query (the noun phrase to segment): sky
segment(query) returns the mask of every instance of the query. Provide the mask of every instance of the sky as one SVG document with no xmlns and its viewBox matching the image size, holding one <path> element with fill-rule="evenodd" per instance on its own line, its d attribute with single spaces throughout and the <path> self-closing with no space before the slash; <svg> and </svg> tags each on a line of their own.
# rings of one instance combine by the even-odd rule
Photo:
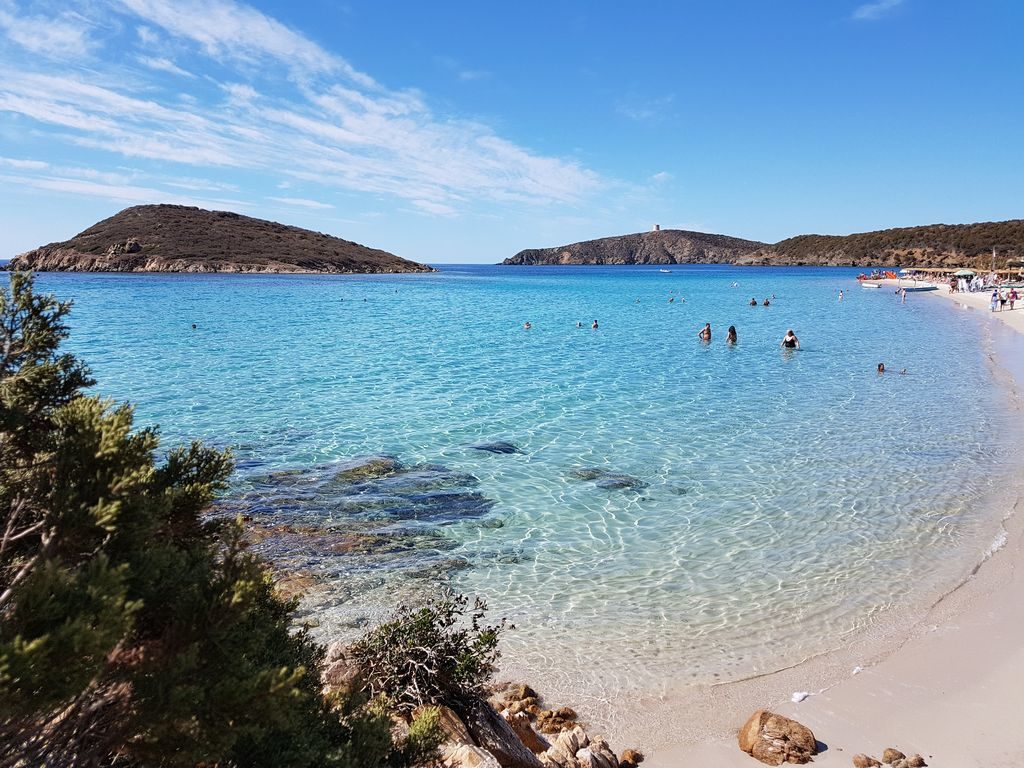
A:
<svg viewBox="0 0 1024 768">
<path fill-rule="evenodd" d="M 523 0 L 515 3 L 285 0 L 0 0 L 0 259 L 66 238 L 130 205 L 163 202 L 232 211 L 313 229 L 430 263 L 493 263 L 526 249 L 648 230 L 655 224 L 773 242 L 803 233 L 841 234 L 900 226 L 1024 218 L 1024 2 L 1017 0 L 747 0 L 642 2 Z"/>
</svg>

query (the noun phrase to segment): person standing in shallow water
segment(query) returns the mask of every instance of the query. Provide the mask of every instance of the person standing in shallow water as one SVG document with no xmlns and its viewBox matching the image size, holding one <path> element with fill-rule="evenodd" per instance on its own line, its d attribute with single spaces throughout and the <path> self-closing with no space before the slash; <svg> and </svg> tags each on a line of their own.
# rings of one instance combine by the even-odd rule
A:
<svg viewBox="0 0 1024 768">
<path fill-rule="evenodd" d="M 704 342 L 710 342 L 712 333 L 710 323 L 706 323 L 704 327 L 699 331 L 698 336 L 699 339 Z"/>
<path fill-rule="evenodd" d="M 597 330 L 599 326 L 598 325 L 598 321 L 595 319 L 592 324 L 592 330 Z"/>
<path fill-rule="evenodd" d="M 795 335 L 792 329 L 788 329 L 786 334 L 780 345 L 782 348 L 789 349 L 800 349 L 800 343 L 798 339 Z"/>
<path fill-rule="evenodd" d="M 726 343 L 730 345 L 736 344 L 738 340 L 736 331 L 735 326 L 730 326 L 727 331 Z"/>
</svg>

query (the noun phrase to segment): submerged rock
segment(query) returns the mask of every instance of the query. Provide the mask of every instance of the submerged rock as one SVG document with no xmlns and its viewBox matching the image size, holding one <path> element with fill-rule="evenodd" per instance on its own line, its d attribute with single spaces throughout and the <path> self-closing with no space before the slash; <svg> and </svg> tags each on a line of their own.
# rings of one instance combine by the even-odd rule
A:
<svg viewBox="0 0 1024 768">
<path fill-rule="evenodd" d="M 350 461 L 338 467 L 333 479 L 338 482 L 353 483 L 365 480 L 382 478 L 401 470 L 401 465 L 397 458 L 392 456 L 377 456 L 368 458 Z"/>
<path fill-rule="evenodd" d="M 648 487 L 646 483 L 638 478 L 627 474 L 594 467 L 580 468 L 571 471 L 570 476 L 576 479 L 584 481 L 593 481 L 599 488 L 611 490 L 629 489 L 638 490 Z"/>
<path fill-rule="evenodd" d="M 496 441 L 494 442 L 480 443 L 470 447 L 475 450 L 499 454 L 523 454 L 523 452 L 519 447 L 512 443 L 504 441 Z"/>
</svg>

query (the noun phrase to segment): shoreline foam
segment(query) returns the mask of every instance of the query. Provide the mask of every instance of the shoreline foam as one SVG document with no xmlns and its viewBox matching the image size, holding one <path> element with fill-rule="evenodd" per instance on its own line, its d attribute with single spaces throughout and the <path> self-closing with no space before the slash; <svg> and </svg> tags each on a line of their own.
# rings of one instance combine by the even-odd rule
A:
<svg viewBox="0 0 1024 768">
<path fill-rule="evenodd" d="M 759 678 L 685 693 L 648 703 L 661 711 L 655 718 L 667 736 L 665 746 L 651 748 L 647 765 L 656 768 L 682 765 L 749 766 L 756 764 L 736 746 L 735 733 L 753 710 L 764 707 L 805 723 L 828 748 L 814 760 L 820 766 L 848 766 L 859 751 L 877 756 L 889 745 L 908 753 L 919 752 L 936 766 L 1006 766 L 1024 765 L 1024 733 L 1019 728 L 1017 713 L 1024 711 L 1024 644 L 1024 601 L 1018 600 L 1024 581 L 1024 472 L 1008 473 L 1009 488 L 1003 489 L 1003 522 L 975 568 L 897 637 L 871 638 L 871 629 L 848 645 L 792 667 Z M 988 293 L 948 294 L 941 289 L 924 295 L 945 296 L 963 307 L 981 310 L 1018 333 L 994 332 L 992 361 L 1006 374 L 1011 408 L 1021 414 L 1024 362 L 1019 355 L 1024 329 L 1024 302 L 1013 311 L 988 312 Z M 795 692 L 812 692 L 802 700 Z"/>
</svg>

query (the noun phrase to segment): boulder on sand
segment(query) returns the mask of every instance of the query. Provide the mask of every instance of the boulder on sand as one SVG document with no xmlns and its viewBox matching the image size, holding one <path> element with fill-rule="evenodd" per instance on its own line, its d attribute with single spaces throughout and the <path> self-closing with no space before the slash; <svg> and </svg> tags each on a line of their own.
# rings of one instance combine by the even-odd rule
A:
<svg viewBox="0 0 1024 768">
<path fill-rule="evenodd" d="M 810 729 L 791 719 L 763 710 L 757 710 L 738 733 L 738 743 L 741 750 L 768 765 L 777 766 L 787 762 L 793 764 L 804 764 L 810 762 L 817 751 L 816 739 Z"/>
</svg>

